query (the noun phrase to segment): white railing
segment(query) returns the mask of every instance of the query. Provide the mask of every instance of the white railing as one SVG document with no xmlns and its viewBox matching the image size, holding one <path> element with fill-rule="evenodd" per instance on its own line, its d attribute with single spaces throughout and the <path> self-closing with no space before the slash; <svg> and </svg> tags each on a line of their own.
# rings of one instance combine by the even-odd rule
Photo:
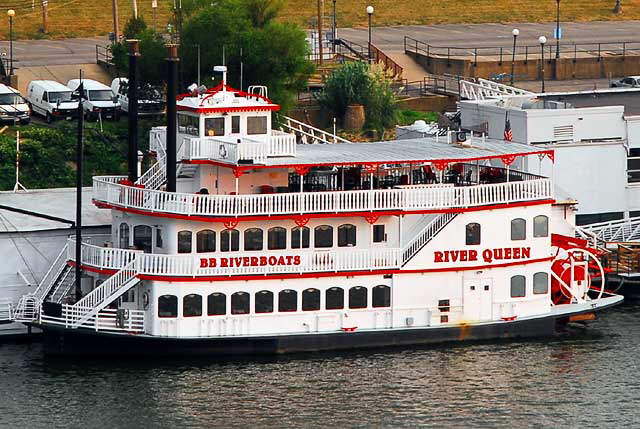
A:
<svg viewBox="0 0 640 429">
<path fill-rule="evenodd" d="M 448 188 L 435 188 L 341 191 L 267 194 L 261 195 L 203 195 L 183 193 L 174 193 L 131 187 L 119 184 L 111 177 L 94 177 L 93 181 L 94 201 L 117 207 L 132 208 L 145 211 L 186 215 L 211 216 L 243 216 L 289 214 L 354 212 L 388 210 L 440 210 L 502 204 L 521 201 L 530 201 L 552 198 L 552 188 L 550 179 L 542 178 L 521 181 Z"/>
<path fill-rule="evenodd" d="M 269 138 L 269 151 L 268 155 L 272 157 L 296 156 L 296 139 L 295 135 L 287 133 L 277 130 L 272 130 L 272 134 Z"/>
<path fill-rule="evenodd" d="M 95 245 L 86 243 L 82 243 L 81 252 L 81 256 L 82 264 L 99 269 L 112 269 L 119 270 L 132 262 L 137 257 L 135 256 L 144 252 L 141 250 L 135 250 L 105 247 Z M 71 238 L 68 240 L 67 253 L 67 260 L 76 262 L 75 239 Z"/>
<path fill-rule="evenodd" d="M 323 144 L 336 143 L 349 143 L 351 142 L 336 135 L 317 128 L 289 117 L 284 116 L 281 126 L 291 133 L 299 135 L 302 144 L 306 144 L 319 143 Z"/>
<path fill-rule="evenodd" d="M 144 332 L 144 311 L 138 310 L 129 310 L 125 313 L 127 317 L 118 317 L 118 310 L 112 309 L 104 309 L 93 315 L 88 318 L 84 317 L 86 313 L 91 311 L 92 309 L 88 307 L 79 308 L 79 307 L 63 304 L 61 317 L 50 316 L 42 313 L 40 320 L 44 324 L 49 324 L 63 326 L 69 328 L 86 328 L 98 331 L 132 332 L 139 333 Z"/>
<path fill-rule="evenodd" d="M 137 280 L 137 272 L 135 268 L 136 261 L 134 257 L 134 260 L 130 262 L 119 270 L 118 272 L 110 277 L 99 286 L 94 289 L 75 304 L 72 306 L 75 308 L 88 308 L 94 310 L 99 307 L 101 305 L 106 306 L 111 302 L 110 298 L 125 286 Z"/>
<path fill-rule="evenodd" d="M 6 298 L 0 298 L 0 322 L 10 321 L 14 319 L 13 303 L 10 299 Z"/>
<path fill-rule="evenodd" d="M 631 218 L 597 223 L 586 225 L 576 228 L 579 233 L 581 231 L 593 234 L 599 240 L 607 242 L 621 242 L 640 241 L 640 217 L 633 217 Z"/>
<path fill-rule="evenodd" d="M 418 252 L 445 226 L 458 214 L 455 213 L 444 213 L 439 215 L 425 226 L 416 236 L 403 247 L 402 252 L 402 263 L 403 265 L 411 259 Z"/>
<path fill-rule="evenodd" d="M 471 100 L 484 100 L 488 98 L 501 98 L 505 96 L 512 96 L 533 95 L 533 93 L 528 91 L 480 78 L 478 78 L 475 82 L 464 80 L 460 80 L 460 94 L 461 98 L 465 98 Z"/>
</svg>

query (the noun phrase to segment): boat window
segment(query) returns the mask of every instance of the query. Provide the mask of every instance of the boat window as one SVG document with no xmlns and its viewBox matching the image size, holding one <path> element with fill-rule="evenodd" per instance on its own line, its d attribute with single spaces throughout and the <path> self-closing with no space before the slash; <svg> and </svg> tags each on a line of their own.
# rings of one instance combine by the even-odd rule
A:
<svg viewBox="0 0 640 429">
<path fill-rule="evenodd" d="M 129 247 L 129 225 L 126 223 L 121 223 L 119 229 L 120 246 L 119 247 L 123 249 L 128 249 Z"/>
<path fill-rule="evenodd" d="M 338 246 L 342 247 L 351 246 L 356 246 L 356 227 L 351 224 L 345 224 L 338 227 Z"/>
<path fill-rule="evenodd" d="M 177 317 L 178 307 L 178 301 L 177 296 L 171 295 L 163 295 L 158 298 L 158 317 L 163 318 L 173 318 Z"/>
<path fill-rule="evenodd" d="M 328 225 L 320 225 L 315 228 L 314 233 L 314 246 L 320 248 L 333 247 L 333 227 Z"/>
<path fill-rule="evenodd" d="M 310 288 L 303 291 L 302 296 L 302 311 L 311 311 L 320 310 L 320 290 L 314 288 Z"/>
<path fill-rule="evenodd" d="M 526 222 L 523 218 L 519 218 L 511 220 L 511 240 L 526 240 Z"/>
<path fill-rule="evenodd" d="M 391 307 L 391 290 L 389 286 L 383 285 L 378 285 L 373 288 L 372 293 L 372 307 Z"/>
<path fill-rule="evenodd" d="M 250 297 L 249 293 L 245 292 L 237 292 L 231 295 L 231 313 L 235 315 L 236 314 L 249 314 L 250 308 Z"/>
<path fill-rule="evenodd" d="M 297 311 L 297 291 L 289 289 L 286 289 L 279 292 L 279 298 L 278 312 L 293 312 Z"/>
<path fill-rule="evenodd" d="M 162 233 L 162 229 L 158 228 L 156 230 L 156 247 L 159 248 L 163 248 L 163 242 Z"/>
<path fill-rule="evenodd" d="M 526 287 L 526 278 L 521 275 L 511 276 L 511 298 L 520 297 L 525 297 Z"/>
<path fill-rule="evenodd" d="M 205 135 L 210 137 L 217 136 L 225 136 L 225 117 L 219 117 L 217 118 L 205 118 Z"/>
<path fill-rule="evenodd" d="M 248 116 L 247 119 L 247 135 L 267 134 L 267 116 Z"/>
<path fill-rule="evenodd" d="M 343 309 L 344 307 L 344 292 L 342 288 L 337 287 L 333 287 L 326 290 L 325 297 L 326 302 L 325 305 L 326 310 L 330 310 Z"/>
<path fill-rule="evenodd" d="M 533 294 L 548 294 L 548 274 L 545 272 L 539 272 L 534 274 L 533 279 Z"/>
<path fill-rule="evenodd" d="M 143 225 L 139 225 L 134 227 L 134 247 L 147 253 L 152 253 L 152 228 L 149 226 Z"/>
<path fill-rule="evenodd" d="M 178 129 L 180 133 L 192 135 L 199 136 L 199 117 L 196 117 L 185 114 L 178 114 Z"/>
<path fill-rule="evenodd" d="M 450 310 L 450 301 L 449 299 L 445 299 L 443 300 L 439 300 L 438 303 L 438 310 L 441 312 L 449 312 Z"/>
<path fill-rule="evenodd" d="M 226 315 L 226 295 L 222 293 L 213 293 L 208 295 L 207 302 L 207 313 L 209 316 L 216 315 Z"/>
<path fill-rule="evenodd" d="M 216 235 L 214 231 L 206 229 L 208 230 L 202 230 L 197 233 L 197 252 L 199 253 L 210 252 L 214 252 L 216 249 Z"/>
<path fill-rule="evenodd" d="M 481 240 L 481 228 L 479 223 L 470 223 L 466 225 L 466 245 L 479 245 Z"/>
<path fill-rule="evenodd" d="M 281 227 L 273 227 L 268 230 L 268 249 L 272 250 L 279 249 L 286 249 L 286 229 Z"/>
<path fill-rule="evenodd" d="M 197 294 L 190 294 L 183 297 L 183 316 L 186 317 L 202 316 L 202 296 Z"/>
<path fill-rule="evenodd" d="M 178 231 L 178 253 L 191 253 L 192 249 L 192 231 Z"/>
<path fill-rule="evenodd" d="M 232 129 L 231 133 L 235 134 L 239 134 L 240 132 L 240 116 L 232 116 L 231 119 L 231 123 Z"/>
<path fill-rule="evenodd" d="M 235 229 L 231 230 L 226 229 L 220 233 L 220 238 L 221 242 L 220 244 L 221 248 L 220 250 L 224 252 L 233 251 L 239 251 L 239 231 Z"/>
<path fill-rule="evenodd" d="M 291 248 L 295 249 L 304 248 L 309 248 L 310 244 L 310 229 L 307 227 L 296 227 L 291 230 Z"/>
<path fill-rule="evenodd" d="M 373 228 L 373 242 L 375 243 L 384 242 L 386 241 L 385 232 L 385 225 L 374 225 Z"/>
<path fill-rule="evenodd" d="M 274 308 L 273 301 L 274 297 L 271 291 L 264 290 L 256 293 L 255 296 L 255 313 L 272 313 Z"/>
<path fill-rule="evenodd" d="M 534 218 L 534 237 L 548 237 L 548 217 L 544 215 L 540 215 L 535 217 Z"/>
<path fill-rule="evenodd" d="M 250 228 L 244 231 L 244 251 L 263 250 L 263 230 L 259 228 Z"/>
<path fill-rule="evenodd" d="M 349 289 L 349 308 L 354 309 L 367 308 L 367 288 L 360 286 L 356 286 Z"/>
</svg>

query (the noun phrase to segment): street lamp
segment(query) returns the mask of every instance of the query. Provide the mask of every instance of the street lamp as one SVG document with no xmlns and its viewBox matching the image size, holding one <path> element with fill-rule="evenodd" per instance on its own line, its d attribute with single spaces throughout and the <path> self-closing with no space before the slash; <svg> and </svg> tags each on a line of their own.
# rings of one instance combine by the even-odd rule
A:
<svg viewBox="0 0 640 429">
<path fill-rule="evenodd" d="M 544 46 L 548 39 L 544 36 L 540 36 L 538 40 L 541 45 L 541 78 L 542 88 L 541 92 L 543 93 L 545 92 L 545 88 L 544 61 Z"/>
<path fill-rule="evenodd" d="M 10 76 L 14 74 L 13 61 L 13 19 L 15 15 L 15 10 L 11 9 L 7 11 L 7 14 L 9 18 L 10 24 Z"/>
<path fill-rule="evenodd" d="M 337 0 L 333 0 L 333 19 L 332 44 L 333 48 L 332 51 L 334 55 L 336 52 L 336 45 L 337 27 L 337 23 L 336 4 Z"/>
<path fill-rule="evenodd" d="M 374 12 L 374 7 L 372 6 L 367 6 L 366 11 L 368 15 L 368 55 L 369 61 L 370 63 L 372 59 L 371 56 L 371 39 L 372 41 L 371 32 L 372 16 Z"/>
<path fill-rule="evenodd" d="M 555 58 L 558 59 L 560 58 L 559 48 L 560 32 L 560 0 L 556 0 L 557 4 L 557 10 L 556 31 L 556 54 Z"/>
<path fill-rule="evenodd" d="M 511 76 L 510 85 L 513 86 L 514 84 L 515 62 L 516 46 L 516 41 L 519 34 L 519 28 L 518 30 L 517 28 L 512 30 L 513 40 L 512 62 L 511 63 Z"/>
</svg>

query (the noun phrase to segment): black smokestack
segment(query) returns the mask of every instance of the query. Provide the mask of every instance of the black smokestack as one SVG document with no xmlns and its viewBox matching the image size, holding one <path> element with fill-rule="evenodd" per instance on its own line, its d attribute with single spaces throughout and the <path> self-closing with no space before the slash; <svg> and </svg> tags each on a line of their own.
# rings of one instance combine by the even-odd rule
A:
<svg viewBox="0 0 640 429">
<path fill-rule="evenodd" d="M 177 129 L 177 110 L 176 106 L 177 88 L 178 67 L 177 45 L 168 43 L 167 48 L 168 55 L 166 59 L 168 72 L 167 77 L 166 107 L 167 121 L 166 149 L 167 187 L 168 192 L 176 192 L 176 151 Z"/>
<path fill-rule="evenodd" d="M 128 178 L 132 183 L 136 182 L 138 178 L 137 174 L 138 156 L 138 89 L 139 85 L 138 78 L 138 60 L 140 56 L 138 40 L 128 40 L 129 46 L 129 75 L 128 98 Z"/>
</svg>

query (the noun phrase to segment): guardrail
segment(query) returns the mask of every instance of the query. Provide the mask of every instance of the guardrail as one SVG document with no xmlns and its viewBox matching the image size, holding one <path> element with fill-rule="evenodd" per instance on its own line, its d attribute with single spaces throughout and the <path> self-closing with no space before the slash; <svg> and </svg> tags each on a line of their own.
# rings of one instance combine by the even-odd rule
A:
<svg viewBox="0 0 640 429">
<path fill-rule="evenodd" d="M 89 307 L 78 308 L 70 305 L 62 304 L 61 313 L 61 317 L 47 315 L 40 309 L 40 323 L 62 326 L 69 328 L 86 328 L 98 331 L 127 332 L 132 333 L 143 333 L 145 328 L 144 325 L 144 311 L 138 310 L 126 310 L 118 315 L 119 310 L 111 309 L 104 309 L 84 321 L 80 322 L 81 318 L 88 312 L 93 310 Z"/>
<path fill-rule="evenodd" d="M 403 73 L 403 68 L 397 63 L 376 46 L 370 43 L 369 46 L 372 61 L 383 65 L 384 69 L 389 71 L 396 77 L 401 77 Z"/>
<path fill-rule="evenodd" d="M 110 46 L 96 45 L 95 49 L 96 59 L 96 64 L 105 63 L 103 64 L 113 65 L 113 58 L 111 48 Z"/>
</svg>

